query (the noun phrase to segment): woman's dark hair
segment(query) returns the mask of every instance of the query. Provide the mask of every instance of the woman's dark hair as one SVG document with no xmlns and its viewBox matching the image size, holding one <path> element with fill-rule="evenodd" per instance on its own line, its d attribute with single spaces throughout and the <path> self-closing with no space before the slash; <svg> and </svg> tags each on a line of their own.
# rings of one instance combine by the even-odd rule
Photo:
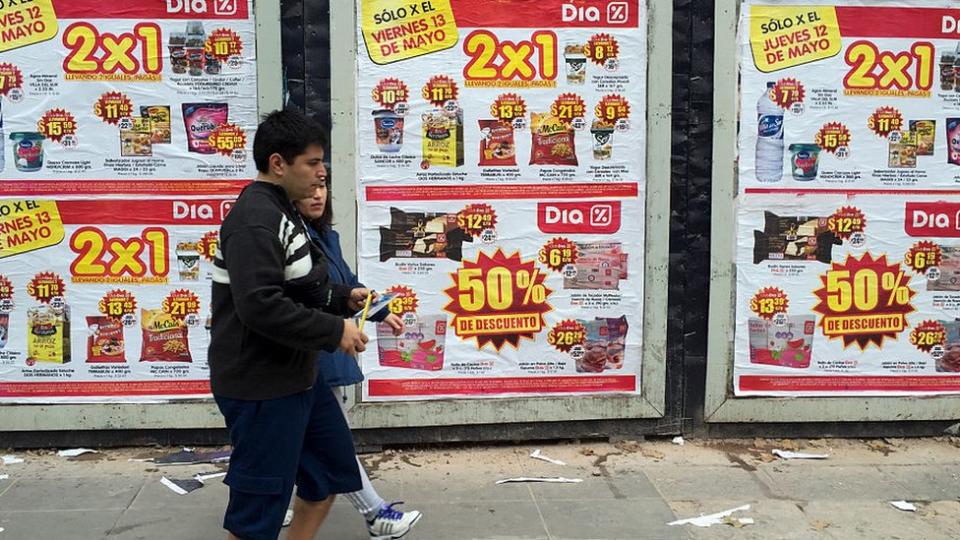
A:
<svg viewBox="0 0 960 540">
<path fill-rule="evenodd" d="M 326 149 L 327 141 L 323 128 L 316 122 L 298 112 L 290 110 L 278 110 L 268 114 L 259 125 L 254 137 L 253 148 L 253 156 L 258 172 L 269 173 L 269 157 L 275 153 L 279 154 L 288 163 L 292 163 L 298 155 L 303 154 L 309 145 L 316 145 Z"/>
<path fill-rule="evenodd" d="M 313 224 L 321 234 L 324 234 L 327 229 L 332 228 L 333 223 L 332 200 L 332 192 L 331 187 L 330 178 L 328 175 L 327 180 L 326 198 L 323 215 L 313 221 Z"/>
</svg>

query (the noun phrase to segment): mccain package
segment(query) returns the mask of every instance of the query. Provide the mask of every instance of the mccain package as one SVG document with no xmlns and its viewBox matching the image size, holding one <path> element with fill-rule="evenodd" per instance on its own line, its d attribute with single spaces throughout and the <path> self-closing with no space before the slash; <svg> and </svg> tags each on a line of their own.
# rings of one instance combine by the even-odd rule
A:
<svg viewBox="0 0 960 540">
<path fill-rule="evenodd" d="M 87 349 L 87 363 L 109 363 L 126 362 L 124 342 L 123 325 L 116 319 L 104 316 L 86 316 L 88 330 Z"/>
<path fill-rule="evenodd" d="M 950 321 L 940 321 L 943 325 L 945 329 L 945 354 L 936 363 L 936 371 L 948 373 L 960 373 L 960 320 L 954 320 Z"/>
<path fill-rule="evenodd" d="M 829 230 L 826 217 L 812 217 L 808 216 L 792 217 L 782 217 L 767 211 L 765 215 L 764 231 L 754 231 L 754 264 L 758 264 L 764 260 L 817 261 L 825 263 L 831 263 L 833 245 L 842 245 L 842 240 Z"/>
<path fill-rule="evenodd" d="M 434 371 L 441 370 L 443 366 L 445 337 L 447 325 L 446 316 L 419 316 L 416 324 L 405 326 L 402 333 L 398 336 L 394 335 L 390 326 L 383 322 L 377 323 L 377 338 L 379 358 L 379 365 L 387 367 L 394 367 Z"/>
<path fill-rule="evenodd" d="M 431 166 L 440 166 L 455 167 L 462 166 L 464 162 L 464 139 L 462 110 L 458 110 L 452 117 L 440 109 L 422 114 L 422 144 L 423 160 Z"/>
<path fill-rule="evenodd" d="M 564 277 L 564 289 L 596 289 L 617 290 L 619 286 L 619 281 L 627 278 L 627 264 L 628 256 L 624 253 L 620 242 L 601 242 L 577 243 L 578 256 L 574 265 L 577 271 L 576 277 Z"/>
<path fill-rule="evenodd" d="M 142 345 L 140 362 L 193 362 L 189 350 L 188 330 L 183 320 L 176 318 L 160 309 L 151 310 L 141 309 Z"/>
<path fill-rule="evenodd" d="M 576 372 L 585 372 L 596 373 L 623 367 L 625 344 L 628 329 L 628 325 L 625 315 L 618 318 L 596 318 L 592 321 L 580 321 L 585 329 L 585 355 L 576 361 Z"/>
<path fill-rule="evenodd" d="M 787 325 L 779 326 L 765 319 L 752 318 L 748 320 L 750 363 L 772 365 L 793 368 L 806 368 L 810 365 L 815 327 L 815 316 L 789 316 Z"/>
<path fill-rule="evenodd" d="M 28 354 L 27 361 L 28 365 L 37 362 L 43 362 L 64 364 L 70 362 L 71 358 L 70 341 L 70 322 L 69 307 L 65 306 L 61 309 L 56 309 L 47 304 L 28 309 L 27 316 L 27 328 L 28 332 L 27 341 Z"/>
<path fill-rule="evenodd" d="M 940 273 L 939 278 L 935 280 L 927 279 L 927 291 L 960 291 L 960 246 L 945 246 L 941 245 L 941 262 L 939 267 Z"/>
<path fill-rule="evenodd" d="M 487 120 L 478 120 L 481 133 L 479 166 L 516 166 L 516 148 L 513 127 L 498 120 Z"/>
<path fill-rule="evenodd" d="M 417 213 L 405 212 L 396 208 L 390 208 L 391 224 L 389 228 L 380 227 L 380 259 L 382 263 L 391 258 L 446 258 L 457 261 L 462 259 L 462 242 L 472 242 L 472 237 L 457 224 L 457 214 L 429 213 Z"/>
<path fill-rule="evenodd" d="M 530 165 L 563 165 L 578 166 L 575 148 L 575 132 L 571 126 L 557 117 L 548 113 L 543 114 L 531 113 L 532 146 L 530 160 Z"/>
</svg>

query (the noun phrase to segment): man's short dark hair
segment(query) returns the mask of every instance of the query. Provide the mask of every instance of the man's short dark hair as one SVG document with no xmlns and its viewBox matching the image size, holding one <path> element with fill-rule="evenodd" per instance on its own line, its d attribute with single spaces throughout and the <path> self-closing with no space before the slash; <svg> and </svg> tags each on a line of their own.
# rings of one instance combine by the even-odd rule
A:
<svg viewBox="0 0 960 540">
<path fill-rule="evenodd" d="M 298 155 L 304 154 L 308 145 L 316 145 L 326 149 L 327 141 L 324 130 L 318 123 L 295 111 L 289 110 L 278 110 L 268 114 L 258 126 L 253 143 L 253 154 L 255 163 L 258 170 L 263 173 L 269 173 L 269 157 L 275 153 L 280 155 L 288 163 L 292 163 Z"/>
</svg>

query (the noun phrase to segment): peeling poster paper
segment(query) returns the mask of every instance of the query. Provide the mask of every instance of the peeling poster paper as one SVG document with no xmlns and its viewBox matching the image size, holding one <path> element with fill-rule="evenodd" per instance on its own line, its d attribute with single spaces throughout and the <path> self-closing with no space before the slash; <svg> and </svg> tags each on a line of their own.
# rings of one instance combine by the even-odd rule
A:
<svg viewBox="0 0 960 540">
<path fill-rule="evenodd" d="M 99 453 L 95 450 L 86 448 L 75 448 L 71 449 L 61 450 L 57 452 L 57 455 L 61 457 L 76 457 L 84 454 L 91 453 Z"/>
<path fill-rule="evenodd" d="M 558 465 L 566 465 L 566 463 L 560 460 L 554 459 L 542 454 L 540 449 L 535 449 L 530 455 L 530 457 L 536 459 L 544 461 Z"/>
<path fill-rule="evenodd" d="M 218 473 L 200 474 L 194 475 L 194 479 L 202 483 L 206 483 L 206 481 L 212 479 L 226 476 L 227 472 L 216 472 Z"/>
<path fill-rule="evenodd" d="M 690 524 L 699 527 L 708 527 L 722 523 L 723 519 L 724 518 L 738 511 L 745 511 L 750 509 L 750 505 L 744 505 L 732 509 L 717 513 L 708 515 L 702 515 L 698 517 L 678 520 L 667 523 L 668 526 L 683 525 Z"/>
<path fill-rule="evenodd" d="M 890 501 L 890 504 L 896 508 L 902 511 L 915 512 L 917 511 L 917 507 L 913 504 L 903 500 L 897 501 Z"/>
<path fill-rule="evenodd" d="M 772 452 L 775 455 L 784 459 L 826 459 L 830 456 L 826 454 L 817 454 L 798 452 L 789 451 L 777 449 L 773 449 Z"/>
<path fill-rule="evenodd" d="M 555 483 L 579 483 L 583 481 L 582 479 L 575 479 L 559 477 L 517 477 L 515 478 L 509 478 L 496 481 L 497 486 L 498 485 L 509 483 L 532 482 Z"/>
<path fill-rule="evenodd" d="M 185 495 L 197 489 L 201 488 L 204 484 L 198 480 L 194 479 L 186 479 L 182 480 L 170 479 L 166 477 L 162 477 L 160 482 L 179 495 Z"/>
</svg>

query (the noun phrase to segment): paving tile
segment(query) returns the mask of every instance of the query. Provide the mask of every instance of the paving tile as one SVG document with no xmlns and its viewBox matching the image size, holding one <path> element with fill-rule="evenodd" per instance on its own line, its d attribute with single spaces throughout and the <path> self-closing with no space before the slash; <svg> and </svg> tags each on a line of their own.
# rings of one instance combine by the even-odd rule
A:
<svg viewBox="0 0 960 540">
<path fill-rule="evenodd" d="M 617 499 L 660 498 L 658 490 L 644 474 L 632 474 L 630 475 L 605 476 L 597 477 L 590 475 L 585 476 L 582 483 L 576 484 L 531 483 L 530 487 L 536 499 L 561 500 L 596 500 Z"/>
<path fill-rule="evenodd" d="M 847 501 L 840 505 L 833 501 L 813 501 L 805 506 L 805 514 L 813 520 L 821 520 L 832 524 L 825 531 L 832 538 L 845 540 L 853 538 L 871 539 L 875 538 L 909 540 L 919 539 L 930 540 L 954 540 L 960 537 L 960 525 L 956 518 L 939 520 L 934 516 L 926 516 L 920 512 L 914 513 L 897 510 L 884 501 Z M 882 496 L 881 492 L 874 492 L 874 496 Z"/>
<path fill-rule="evenodd" d="M 769 468 L 762 469 L 760 478 L 768 484 L 773 498 L 781 498 L 800 501 L 827 500 L 855 500 L 874 499 L 881 493 L 895 493 L 898 487 L 892 478 L 887 476 L 875 466 L 825 466 L 817 468 L 806 467 L 802 472 L 797 470 Z"/>
<path fill-rule="evenodd" d="M 649 468 L 644 471 L 654 485 L 666 500 L 705 499 L 726 499 L 735 490 L 738 496 L 749 499 L 762 499 L 768 495 L 766 488 L 757 478 L 756 473 L 737 467 L 664 467 Z"/>
<path fill-rule="evenodd" d="M 424 516 L 413 532 L 403 540 L 443 540 L 447 539 L 466 540 L 505 540 L 509 539 L 524 540 L 549 540 L 536 505 L 533 501 L 515 502 L 479 501 L 468 503 L 452 503 L 448 504 L 422 501 L 412 499 L 407 501 L 407 506 L 421 510 Z"/>
<path fill-rule="evenodd" d="M 179 495 L 161 483 L 161 476 L 147 478 L 144 486 L 131 505 L 131 509 L 169 508 L 173 509 L 198 507 L 211 508 L 225 508 L 228 498 L 228 487 L 222 483 L 222 478 L 208 480 L 204 487 L 184 495 Z M 172 471 L 168 474 L 168 478 L 179 479 L 188 479 L 191 475 L 180 475 Z"/>
<path fill-rule="evenodd" d="M 9 511 L 6 505 L 8 501 L 4 498 L 3 509 L 0 513 L 0 525 L 4 530 L 0 534 L 0 538 L 9 539 L 98 539 L 107 538 L 107 533 L 122 514 L 122 509 L 107 510 L 103 509 L 94 511 L 86 510 L 63 510 Z"/>
<path fill-rule="evenodd" d="M 691 525 L 679 525 L 673 527 L 682 528 L 691 538 L 709 540 L 762 540 L 775 539 L 804 540 L 820 540 L 826 537 L 823 533 L 811 527 L 811 521 L 794 502 L 771 500 L 752 501 L 736 498 L 735 489 L 731 489 L 730 499 L 673 501 L 670 505 L 678 519 L 683 519 L 716 513 L 739 507 L 750 503 L 751 509 L 734 513 L 733 518 L 752 518 L 756 523 L 739 528 L 723 523 L 704 528 Z"/>
<path fill-rule="evenodd" d="M 2 497 L 2 511 L 28 510 L 32 511 L 43 510 L 92 510 L 115 509 L 122 510 L 126 508 L 144 485 L 145 479 L 134 477 L 114 477 L 110 478 L 87 478 L 47 479 L 37 480 L 20 478 Z"/>
<path fill-rule="evenodd" d="M 669 506 L 661 498 L 649 499 L 582 501 L 543 500 L 537 501 L 552 539 L 558 540 L 589 539 L 596 540 L 631 539 L 663 539 L 688 538 L 684 531 L 665 525 L 675 517 Z"/>
<path fill-rule="evenodd" d="M 935 466 L 924 465 L 914 466 L 883 466 L 879 468 L 886 477 L 892 478 L 895 484 L 899 489 L 889 494 L 890 499 L 905 499 L 931 501 L 960 499 L 960 464 L 939 464 Z"/>
</svg>

